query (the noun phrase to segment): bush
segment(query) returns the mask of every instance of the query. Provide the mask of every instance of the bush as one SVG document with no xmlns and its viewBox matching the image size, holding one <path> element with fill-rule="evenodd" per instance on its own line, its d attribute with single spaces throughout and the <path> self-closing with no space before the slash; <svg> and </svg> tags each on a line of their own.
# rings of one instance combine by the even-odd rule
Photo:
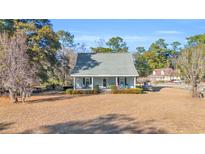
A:
<svg viewBox="0 0 205 154">
<path fill-rule="evenodd" d="M 112 90 L 112 93 L 115 94 L 141 94 L 143 92 L 142 88 L 132 88 L 128 89 L 116 89 Z"/>
<path fill-rule="evenodd" d="M 101 92 L 100 91 L 99 85 L 96 85 L 93 89 L 93 94 L 97 94 Z"/>
<path fill-rule="evenodd" d="M 92 90 L 74 90 L 68 89 L 64 92 L 67 94 L 72 94 L 70 95 L 77 94 L 96 94 L 100 92 L 101 91 L 96 90 L 98 89 Z"/>
<path fill-rule="evenodd" d="M 113 85 L 111 85 L 110 88 L 112 93 L 114 93 L 118 90 L 117 86 Z"/>
<path fill-rule="evenodd" d="M 153 83 L 158 84 L 162 84 L 167 82 L 164 81 L 156 81 Z"/>
<path fill-rule="evenodd" d="M 94 90 L 79 90 L 81 94 L 94 94 Z"/>
<path fill-rule="evenodd" d="M 71 89 L 66 89 L 65 92 L 67 94 L 72 94 L 73 92 L 73 90 Z"/>
<path fill-rule="evenodd" d="M 79 90 L 74 90 L 73 89 L 72 94 L 83 94 L 83 91 Z"/>
</svg>

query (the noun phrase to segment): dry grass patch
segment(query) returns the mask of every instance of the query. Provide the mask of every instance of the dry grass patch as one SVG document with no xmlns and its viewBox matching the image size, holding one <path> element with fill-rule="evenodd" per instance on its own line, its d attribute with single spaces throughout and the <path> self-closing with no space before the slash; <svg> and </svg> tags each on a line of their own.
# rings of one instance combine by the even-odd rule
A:
<svg viewBox="0 0 205 154">
<path fill-rule="evenodd" d="M 0 133 L 90 133 L 159 133 L 205 133 L 205 100 L 193 99 L 187 91 L 179 89 L 167 88 L 163 88 L 158 92 L 151 92 L 143 95 L 125 94 L 118 94 L 82 95 L 80 96 L 76 95 L 60 94 L 40 96 L 33 96 L 30 98 L 28 103 L 20 104 L 14 104 L 8 103 L 8 98 L 0 97 Z"/>
</svg>

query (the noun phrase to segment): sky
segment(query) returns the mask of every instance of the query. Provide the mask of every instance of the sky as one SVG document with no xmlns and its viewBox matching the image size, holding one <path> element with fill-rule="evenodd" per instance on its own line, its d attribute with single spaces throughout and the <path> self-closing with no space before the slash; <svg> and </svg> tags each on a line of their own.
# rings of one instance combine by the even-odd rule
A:
<svg viewBox="0 0 205 154">
<path fill-rule="evenodd" d="M 118 36 L 122 37 L 127 44 L 129 52 L 133 52 L 136 51 L 136 47 L 142 46 L 148 49 L 151 44 L 158 39 L 161 38 L 165 39 L 167 43 L 171 43 L 174 41 L 178 41 L 184 45 L 186 44 L 186 38 L 194 35 L 201 34 L 205 33 L 205 20 L 170 20 L 172 19 L 166 20 L 161 19 L 155 20 L 156 19 L 148 20 L 149 19 L 143 20 L 137 20 L 139 19 L 130 20 L 126 19 L 118 20 L 111 19 L 107 20 L 100 19 L 96 20 L 90 19 L 76 19 L 78 20 L 70 19 L 56 19 L 51 21 L 54 31 L 63 30 L 68 31 L 73 34 L 74 34 L 76 43 L 84 43 L 88 49 L 92 46 L 97 46 L 100 39 L 107 41 L 110 37 Z"/>
</svg>

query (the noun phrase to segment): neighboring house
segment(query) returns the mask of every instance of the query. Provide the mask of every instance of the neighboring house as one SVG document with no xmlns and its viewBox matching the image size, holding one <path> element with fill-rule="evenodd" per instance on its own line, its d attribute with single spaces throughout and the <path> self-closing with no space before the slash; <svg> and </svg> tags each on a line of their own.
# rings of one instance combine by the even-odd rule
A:
<svg viewBox="0 0 205 154">
<path fill-rule="evenodd" d="M 176 80 L 180 80 L 180 77 L 179 77 L 177 72 L 171 68 L 164 68 L 160 69 L 155 69 L 152 74 L 152 75 L 149 76 L 149 78 L 152 82 L 157 81 L 164 81 L 164 82 Z"/>
<path fill-rule="evenodd" d="M 94 86 L 98 85 L 101 89 L 105 89 L 110 88 L 111 85 L 115 85 L 121 88 L 134 88 L 136 84 L 136 78 L 139 76 L 137 71 L 134 65 L 134 61 L 131 53 L 79 53 L 77 56 L 76 64 L 74 68 L 71 72 L 71 75 L 73 78 L 74 89 L 93 89 Z"/>
</svg>

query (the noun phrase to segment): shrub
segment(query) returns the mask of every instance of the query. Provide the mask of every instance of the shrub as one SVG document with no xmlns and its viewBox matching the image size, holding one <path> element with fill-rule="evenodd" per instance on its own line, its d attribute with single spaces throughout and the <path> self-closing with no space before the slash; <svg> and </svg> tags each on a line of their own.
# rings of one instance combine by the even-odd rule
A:
<svg viewBox="0 0 205 154">
<path fill-rule="evenodd" d="M 112 93 L 116 93 L 118 89 L 117 86 L 113 85 L 111 85 L 110 88 Z"/>
<path fill-rule="evenodd" d="M 97 94 L 101 92 L 100 91 L 99 85 L 96 85 L 93 89 L 93 94 Z"/>
<path fill-rule="evenodd" d="M 83 91 L 81 90 L 74 90 L 73 89 L 72 94 L 83 94 Z"/>
<path fill-rule="evenodd" d="M 67 94 L 72 94 L 73 92 L 73 90 L 71 89 L 66 89 L 65 92 Z"/>
<path fill-rule="evenodd" d="M 78 90 L 82 93 L 80 94 L 94 94 L 94 90 Z"/>
<path fill-rule="evenodd" d="M 68 89 L 64 92 L 67 94 L 96 94 L 100 92 L 101 91 L 96 90 L 98 89 L 92 90 L 74 90 Z"/>
<path fill-rule="evenodd" d="M 164 81 L 156 81 L 153 83 L 158 84 L 162 84 L 167 82 Z"/>
<path fill-rule="evenodd" d="M 141 94 L 143 92 L 142 88 L 132 88 L 130 89 L 118 89 L 111 92 L 114 94 Z"/>
</svg>

